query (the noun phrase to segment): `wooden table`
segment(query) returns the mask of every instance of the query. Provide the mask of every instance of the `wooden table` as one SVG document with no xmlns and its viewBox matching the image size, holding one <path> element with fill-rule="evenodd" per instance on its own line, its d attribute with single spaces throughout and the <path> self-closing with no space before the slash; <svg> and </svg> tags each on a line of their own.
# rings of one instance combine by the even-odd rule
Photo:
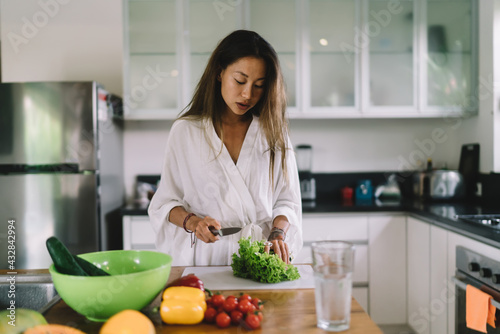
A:
<svg viewBox="0 0 500 334">
<path fill-rule="evenodd" d="M 260 329 L 252 331 L 250 333 L 281 333 L 285 332 L 306 333 L 327 333 L 316 327 L 316 321 L 314 295 L 314 289 L 299 289 L 297 290 L 252 290 L 247 292 L 253 297 L 257 297 L 266 302 L 263 310 L 264 318 Z M 175 326 L 163 324 L 158 313 L 153 313 L 152 308 L 160 305 L 160 294 L 144 311 L 151 319 L 155 325 L 157 333 L 241 333 L 250 332 L 240 327 L 234 326 L 224 329 L 220 329 L 214 324 L 202 324 L 190 326 Z M 88 334 L 98 333 L 102 323 L 92 322 L 74 311 L 61 300 L 44 314 L 48 322 L 63 324 L 77 328 Z M 353 297 L 351 312 L 351 328 L 347 331 L 341 332 L 346 334 L 363 333 L 374 333 L 383 334 L 380 330 L 354 298 Z M 184 271 L 184 267 L 173 267 L 168 282 L 180 277 Z M 239 295 L 240 291 L 222 291 L 222 295 Z"/>
</svg>

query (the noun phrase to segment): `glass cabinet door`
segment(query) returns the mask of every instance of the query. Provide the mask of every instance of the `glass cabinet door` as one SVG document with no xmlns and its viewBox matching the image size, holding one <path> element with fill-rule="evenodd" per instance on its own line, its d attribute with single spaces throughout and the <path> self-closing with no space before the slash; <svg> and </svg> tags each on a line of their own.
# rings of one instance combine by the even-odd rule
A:
<svg viewBox="0 0 500 334">
<path fill-rule="evenodd" d="M 415 75 L 414 70 L 414 13 L 414 0 L 400 0 L 396 6 L 394 0 L 369 0 L 368 19 L 364 31 L 369 33 L 370 40 L 369 47 L 369 80 L 370 106 L 413 106 L 414 102 Z"/>
<path fill-rule="evenodd" d="M 257 32 L 273 46 L 278 55 L 286 86 L 287 94 L 287 103 L 289 108 L 296 108 L 296 79 L 297 75 L 296 52 L 296 43 L 297 39 L 296 34 L 297 26 L 295 1 L 289 0 L 251 0 L 249 3 L 249 29 Z"/>
<path fill-rule="evenodd" d="M 178 108 L 178 82 L 179 70 L 177 65 L 176 48 L 176 33 L 175 0 L 165 0 L 161 1 L 128 1 L 128 31 L 129 41 L 128 71 L 126 81 L 129 85 L 125 87 L 125 104 L 127 109 L 131 111 L 142 110 L 174 109 Z"/>
<path fill-rule="evenodd" d="M 466 110 L 475 106 L 470 106 L 473 86 L 475 82 L 475 72 L 474 68 L 477 45 L 473 45 L 475 42 L 473 24 L 474 8 L 472 0 L 428 0 L 426 13 L 427 17 L 427 105 L 432 106 L 450 107 L 460 110 Z"/>
<path fill-rule="evenodd" d="M 310 107 L 354 107 L 356 98 L 355 92 L 357 65 L 356 54 L 359 52 L 355 38 L 356 16 L 356 1 L 350 0 L 310 0 L 308 17 L 309 27 L 308 45 L 304 46 L 309 52 L 309 64 L 304 65 L 309 67 L 310 77 Z"/>
<path fill-rule="evenodd" d="M 190 99 L 194 90 L 204 71 L 210 56 L 220 41 L 230 33 L 240 27 L 242 4 L 233 1 L 229 4 L 219 1 L 189 0 L 189 39 L 188 43 L 190 50 L 190 76 L 189 81 L 190 93 L 188 98 Z"/>
</svg>

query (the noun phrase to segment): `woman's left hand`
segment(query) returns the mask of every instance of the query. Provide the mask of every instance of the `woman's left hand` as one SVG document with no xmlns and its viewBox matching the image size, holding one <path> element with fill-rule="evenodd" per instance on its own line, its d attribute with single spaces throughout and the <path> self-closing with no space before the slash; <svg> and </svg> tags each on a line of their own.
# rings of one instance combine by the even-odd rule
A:
<svg viewBox="0 0 500 334">
<path fill-rule="evenodd" d="M 288 245 L 281 239 L 279 238 L 275 238 L 277 239 L 269 239 L 266 243 L 264 250 L 268 254 L 272 248 L 273 252 L 279 256 L 285 263 L 289 264 L 290 262 L 290 258 Z"/>
</svg>

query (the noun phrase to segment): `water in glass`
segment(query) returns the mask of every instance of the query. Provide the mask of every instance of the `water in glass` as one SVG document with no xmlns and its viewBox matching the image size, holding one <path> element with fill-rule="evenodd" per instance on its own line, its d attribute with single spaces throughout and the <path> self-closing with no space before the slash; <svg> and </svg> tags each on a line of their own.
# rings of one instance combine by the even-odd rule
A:
<svg viewBox="0 0 500 334">
<path fill-rule="evenodd" d="M 337 267 L 335 268 L 331 267 L 327 269 L 317 271 L 314 273 L 315 279 L 315 296 L 317 315 L 317 326 L 328 331 L 341 331 L 349 329 L 352 288 L 352 272 L 346 272 Z"/>
</svg>

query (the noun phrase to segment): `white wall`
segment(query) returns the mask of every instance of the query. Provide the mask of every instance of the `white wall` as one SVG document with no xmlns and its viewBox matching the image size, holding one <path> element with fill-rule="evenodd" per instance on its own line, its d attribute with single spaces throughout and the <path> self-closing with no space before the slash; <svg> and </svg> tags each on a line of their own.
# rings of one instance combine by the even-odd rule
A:
<svg viewBox="0 0 500 334">
<path fill-rule="evenodd" d="M 122 96 L 123 49 L 122 10 L 122 0 L 27 0 L 19 1 L 1 0 L 0 4 L 2 52 L 2 82 L 42 81 L 97 80 L 109 91 Z"/>
</svg>

